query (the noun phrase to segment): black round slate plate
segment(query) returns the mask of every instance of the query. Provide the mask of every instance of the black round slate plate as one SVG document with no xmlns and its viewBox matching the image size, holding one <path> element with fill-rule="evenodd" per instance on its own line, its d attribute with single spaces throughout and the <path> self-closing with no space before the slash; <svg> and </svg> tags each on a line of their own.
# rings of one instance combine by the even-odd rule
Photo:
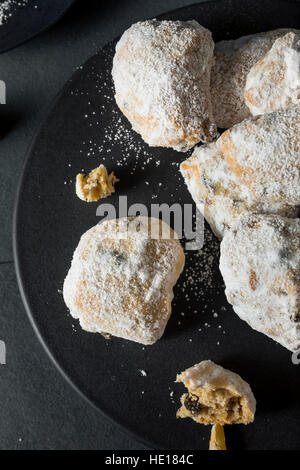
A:
<svg viewBox="0 0 300 470">
<path fill-rule="evenodd" d="M 115 105 L 110 74 L 115 43 L 114 41 L 85 63 L 65 86 L 31 146 L 20 185 L 15 215 L 14 245 L 17 274 L 26 309 L 41 341 L 66 378 L 92 403 L 105 414 L 137 438 L 152 447 L 170 449 L 207 449 L 210 429 L 188 420 L 177 420 L 175 416 L 183 386 L 174 382 L 177 373 L 208 357 L 242 375 L 251 385 L 258 401 L 256 422 L 248 426 L 228 426 L 226 430 L 228 447 L 232 449 L 291 449 L 299 447 L 300 423 L 299 395 L 300 385 L 300 366 L 293 365 L 288 351 L 263 335 L 254 331 L 237 317 L 225 300 L 222 282 L 218 269 L 218 244 L 207 227 L 203 254 L 187 253 L 186 268 L 176 287 L 172 315 L 162 339 L 152 346 L 145 347 L 122 339 L 105 340 L 101 335 L 85 333 L 69 315 L 62 299 L 61 289 L 74 250 L 82 233 L 100 221 L 96 214 L 97 204 L 85 204 L 74 195 L 74 176 L 83 169 L 88 170 L 103 162 L 121 178 L 116 194 L 103 202 L 117 204 L 119 195 L 128 196 L 128 203 L 145 203 L 150 210 L 150 203 L 191 203 L 191 198 L 178 171 L 178 164 L 187 156 L 168 149 L 149 148 L 130 127 Z M 283 1 L 254 1 L 226 0 L 210 3 L 198 4 L 163 15 L 167 19 L 196 19 L 213 32 L 214 39 L 218 40 L 285 26 L 300 27 L 299 3 Z"/>
<path fill-rule="evenodd" d="M 26 4 L 23 0 L 19 0 L 20 5 L 18 6 L 16 1 L 8 11 L 11 15 L 0 27 L 0 54 L 15 47 L 36 36 L 56 22 L 74 2 L 74 0 L 27 0 Z M 6 1 L 4 0 L 0 0 L 0 5 Z"/>
</svg>

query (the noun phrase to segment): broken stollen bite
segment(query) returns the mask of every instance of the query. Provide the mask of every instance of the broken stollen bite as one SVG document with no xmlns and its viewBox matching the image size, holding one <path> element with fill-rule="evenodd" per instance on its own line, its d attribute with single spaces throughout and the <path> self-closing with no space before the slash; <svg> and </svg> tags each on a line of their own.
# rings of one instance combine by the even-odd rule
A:
<svg viewBox="0 0 300 470">
<path fill-rule="evenodd" d="M 182 418 L 190 417 L 196 422 L 204 424 L 217 424 L 221 425 L 230 424 L 248 424 L 254 420 L 256 405 L 256 401 L 248 383 L 235 373 L 220 366 L 209 360 L 205 360 L 187 369 L 177 376 L 176 382 L 183 382 L 189 393 L 181 395 L 181 407 L 177 412 L 177 417 Z"/>
<path fill-rule="evenodd" d="M 214 43 L 210 31 L 203 27 L 195 21 L 159 21 L 155 19 L 134 24 L 126 30 L 117 44 L 113 62 L 112 75 L 115 87 L 115 97 L 117 105 L 130 122 L 134 130 L 140 134 L 145 142 L 152 146 L 170 147 L 179 151 L 186 151 L 201 141 L 210 141 L 216 133 L 216 127 L 213 118 L 210 91 L 210 74 L 213 58 Z"/>
<path fill-rule="evenodd" d="M 183 250 L 176 234 L 167 224 L 158 219 L 138 216 L 107 220 L 93 227 L 82 236 L 73 256 L 71 267 L 64 282 L 63 291 L 64 300 L 72 316 L 79 319 L 81 327 L 85 330 L 123 338 L 138 342 L 146 345 L 155 343 L 163 334 L 171 312 L 172 290 L 183 268 L 185 259 Z"/>
</svg>

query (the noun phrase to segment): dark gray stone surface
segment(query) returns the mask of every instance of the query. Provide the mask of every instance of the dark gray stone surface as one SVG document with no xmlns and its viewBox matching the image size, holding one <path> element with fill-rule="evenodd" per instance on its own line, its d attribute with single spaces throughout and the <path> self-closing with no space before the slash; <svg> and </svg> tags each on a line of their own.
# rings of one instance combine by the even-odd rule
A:
<svg viewBox="0 0 300 470">
<path fill-rule="evenodd" d="M 116 0 L 110 1 L 88 0 L 78 0 L 62 20 L 45 33 L 21 46 L 0 56 L 0 78 L 7 84 L 7 105 L 1 107 L 1 120 L 7 129 L 7 134 L 0 142 L 0 173 L 1 177 L 0 194 L 0 313 L 0 340 L 5 341 L 7 349 L 7 365 L 0 365 L 0 449 L 143 449 L 144 447 L 109 423 L 77 394 L 59 374 L 39 343 L 26 315 L 17 286 L 12 258 L 11 231 L 14 199 L 26 152 L 39 124 L 57 93 L 76 68 L 97 50 L 118 35 L 135 21 L 155 16 L 166 11 L 193 3 L 189 0 Z"/>
</svg>

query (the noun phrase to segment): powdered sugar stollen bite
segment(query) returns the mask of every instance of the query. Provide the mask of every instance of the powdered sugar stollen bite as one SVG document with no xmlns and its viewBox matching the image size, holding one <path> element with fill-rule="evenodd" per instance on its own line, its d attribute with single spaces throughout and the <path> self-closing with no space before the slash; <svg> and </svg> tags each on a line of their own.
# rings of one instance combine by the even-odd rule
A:
<svg viewBox="0 0 300 470">
<path fill-rule="evenodd" d="M 214 137 L 216 130 L 213 120 L 210 93 L 210 72 L 213 59 L 213 52 L 214 44 L 210 32 L 195 21 L 164 21 L 150 20 L 132 25 L 122 36 L 117 44 L 113 65 L 112 74 L 115 86 L 115 96 L 118 106 L 131 123 L 133 127 L 150 146 L 171 147 L 179 151 L 186 151 L 200 141 L 209 141 Z"/>
<path fill-rule="evenodd" d="M 257 115 L 267 113 L 286 108 L 294 104 L 300 104 L 300 33 L 291 32 L 275 41 L 270 51 L 258 62 L 253 66 L 248 74 L 244 92 L 245 102 L 249 109 L 252 115 Z"/>
<path fill-rule="evenodd" d="M 297 32 L 297 30 L 285 28 L 241 37 L 237 39 L 220 41 L 215 46 L 215 60 L 211 72 L 211 96 L 214 116 L 217 127 L 226 129 L 240 122 L 244 119 L 248 118 L 251 114 L 244 100 L 244 90 L 246 83 L 247 76 L 252 66 L 265 56 L 272 46 L 275 40 L 291 31 Z"/>
<path fill-rule="evenodd" d="M 298 208 L 284 203 L 273 203 L 261 201 L 255 201 L 248 187 L 239 181 L 238 177 L 230 168 L 220 150 L 216 142 L 196 147 L 190 159 L 181 163 L 180 170 L 191 194 L 198 208 L 210 225 L 211 229 L 218 238 L 222 239 L 226 230 L 230 228 L 241 215 L 247 213 L 263 213 L 278 214 L 290 217 L 297 217 L 299 213 Z"/>
<path fill-rule="evenodd" d="M 236 125 L 222 134 L 217 143 L 230 168 L 237 176 L 239 180 L 249 188 L 255 200 L 273 203 L 281 202 L 292 205 L 300 205 L 300 161 L 299 156 L 300 134 L 300 105 L 294 105 L 288 108 L 248 119 Z"/>
<path fill-rule="evenodd" d="M 82 237 L 75 251 L 70 269 L 64 283 L 63 292 L 65 302 L 74 318 L 79 318 L 81 326 L 85 331 L 102 333 L 124 338 L 147 345 L 156 342 L 162 335 L 171 313 L 172 290 L 184 266 L 184 254 L 176 235 L 168 225 L 158 219 L 139 217 L 127 217 L 105 221 L 88 230 Z"/>
<path fill-rule="evenodd" d="M 274 215 L 246 215 L 241 217 L 236 225 L 231 230 L 227 231 L 221 243 L 220 269 L 225 283 L 227 300 L 232 304 L 234 311 L 254 329 L 265 334 L 292 351 L 300 350 L 300 281 L 299 277 L 300 267 L 300 219 L 290 219 Z"/>
</svg>

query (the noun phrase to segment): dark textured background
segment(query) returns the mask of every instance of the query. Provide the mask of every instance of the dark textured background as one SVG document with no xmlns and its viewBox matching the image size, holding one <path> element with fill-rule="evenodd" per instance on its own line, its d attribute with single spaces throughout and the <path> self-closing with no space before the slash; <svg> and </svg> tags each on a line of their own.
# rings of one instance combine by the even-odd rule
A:
<svg viewBox="0 0 300 470">
<path fill-rule="evenodd" d="M 0 56 L 0 78 L 7 84 L 7 105 L 1 106 L 0 127 L 6 131 L 6 135 L 0 142 L 0 224 L 0 339 L 7 343 L 7 365 L 0 365 L 0 449 L 144 449 L 141 445 L 121 432 L 109 423 L 89 405 L 66 383 L 47 356 L 31 327 L 20 298 L 15 276 L 12 253 L 11 236 L 12 217 L 15 194 L 26 151 L 39 123 L 47 111 L 53 99 L 75 69 L 96 51 L 122 32 L 135 21 L 152 17 L 169 10 L 194 3 L 188 0 L 103 0 L 77 0 L 69 12 L 47 32 L 19 47 Z"/>
</svg>

